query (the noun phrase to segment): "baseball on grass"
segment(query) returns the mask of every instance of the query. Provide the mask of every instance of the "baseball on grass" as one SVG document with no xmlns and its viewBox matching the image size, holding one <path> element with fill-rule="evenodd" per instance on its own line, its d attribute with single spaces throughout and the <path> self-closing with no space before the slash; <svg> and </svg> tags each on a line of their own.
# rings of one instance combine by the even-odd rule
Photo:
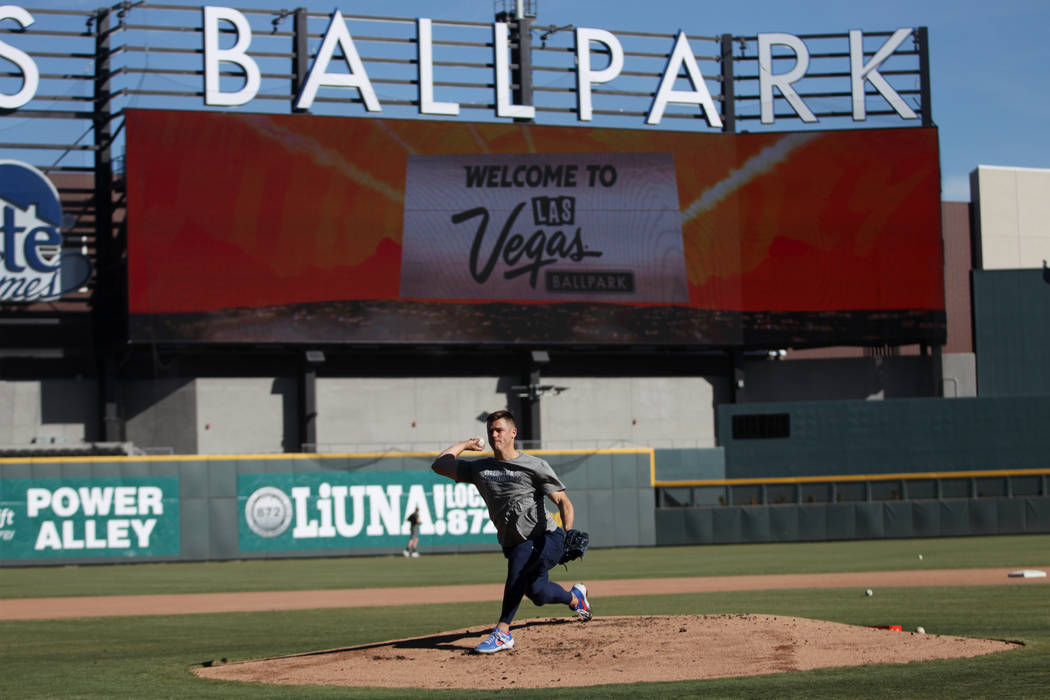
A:
<svg viewBox="0 0 1050 700">
<path fill-rule="evenodd" d="M 873 596 L 873 592 L 871 588 L 865 590 L 865 595 L 868 596 Z"/>
<path fill-rule="evenodd" d="M 923 626 L 918 626 L 915 631 L 919 634 L 925 634 L 926 632 Z"/>
<path fill-rule="evenodd" d="M 920 560 L 924 559 L 923 558 L 923 554 L 919 553 L 917 558 Z"/>
</svg>

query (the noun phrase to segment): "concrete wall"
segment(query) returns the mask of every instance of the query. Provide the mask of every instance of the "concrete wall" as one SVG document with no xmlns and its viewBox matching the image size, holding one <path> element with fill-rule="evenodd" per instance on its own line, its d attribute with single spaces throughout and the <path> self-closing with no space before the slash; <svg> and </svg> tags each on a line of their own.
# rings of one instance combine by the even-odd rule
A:
<svg viewBox="0 0 1050 700">
<path fill-rule="evenodd" d="M 164 454 L 226 454 L 300 451 L 296 383 L 294 377 L 203 377 L 126 381 L 120 389 L 126 440 L 139 447 Z M 518 377 L 320 377 L 317 381 L 317 450 L 335 452 L 391 448 L 437 450 L 466 437 L 485 434 L 484 415 L 505 407 L 521 414 L 521 399 L 512 387 L 522 382 Z M 567 387 L 567 391 L 542 397 L 541 428 L 545 444 L 569 448 L 631 444 L 638 445 L 710 447 L 715 445 L 715 404 L 728 398 L 727 379 L 697 377 L 544 377 L 542 382 Z M 36 435 L 64 435 L 69 443 L 95 439 L 87 430 L 97 422 L 93 382 L 0 382 L 0 445 L 25 445 Z"/>
<path fill-rule="evenodd" d="M 978 395 L 977 380 L 976 357 L 974 353 L 944 353 L 942 357 L 942 367 L 943 397 L 951 398 L 974 397 Z"/>
<path fill-rule="evenodd" d="M 905 398 L 931 396 L 934 385 L 932 378 L 933 366 L 929 356 L 893 356 L 812 360 L 751 360 L 743 362 L 744 386 L 737 399 L 745 403 L 764 402 Z"/>
<path fill-rule="evenodd" d="M 152 453 L 223 454 L 296 452 L 301 450 L 297 381 L 294 376 L 271 377 L 182 377 L 124 381 L 119 390 L 126 441 Z M 521 414 L 522 402 L 516 387 L 523 379 L 513 376 L 444 377 L 318 377 L 316 439 L 320 453 L 394 449 L 433 451 L 470 436 L 484 434 L 484 415 L 505 407 Z M 540 424 L 544 447 L 565 449 L 637 445 L 661 448 L 716 447 L 716 408 L 733 400 L 728 377 L 680 376 L 609 377 L 543 375 L 542 383 L 564 388 L 541 397 Z M 904 398 L 932 395 L 931 358 L 909 356 L 780 361 L 750 360 L 744 363 L 745 386 L 736 399 L 744 403 L 787 401 Z M 0 382 L 0 445 L 27 445 L 33 436 L 60 433 L 70 442 L 98 439 L 91 432 L 98 423 L 94 381 L 88 381 Z M 945 361 L 945 371 L 955 377 L 946 387 L 947 395 L 972 396 L 973 379 L 965 359 Z"/>
<path fill-rule="evenodd" d="M 515 377 L 453 377 L 445 378 L 318 378 L 318 449 L 325 451 L 397 446 L 439 449 L 469 436 L 485 434 L 484 416 L 491 411 L 507 407 L 520 414 L 522 400 L 512 388 L 522 380 Z M 714 446 L 714 414 L 716 402 L 726 396 L 726 380 L 698 377 L 577 377 L 543 376 L 542 383 L 566 388 L 562 392 L 546 394 L 541 401 L 541 428 L 544 446 L 565 447 L 591 447 L 617 444 Z"/>
<path fill-rule="evenodd" d="M 201 378 L 196 380 L 196 425 L 198 452 L 202 454 L 228 454 L 270 452 L 300 451 L 295 439 L 297 431 L 296 384 L 293 378 Z"/>
<path fill-rule="evenodd" d="M 0 445 L 54 444 L 58 446 L 96 440 L 97 395 L 95 381 L 88 379 L 44 379 L 21 381 L 0 381 Z"/>
<path fill-rule="evenodd" d="M 126 381 L 121 384 L 121 398 L 125 428 L 125 439 L 142 448 L 154 448 L 178 454 L 196 454 L 198 450 L 196 381 L 187 378 Z"/>
<path fill-rule="evenodd" d="M 508 395 L 509 379 L 482 376 L 435 378 L 392 377 L 374 378 L 318 378 L 317 383 L 317 439 L 319 451 L 344 451 L 362 448 L 386 449 L 392 446 L 427 446 L 431 449 L 439 449 L 472 436 L 485 434 L 484 415 L 509 406 L 514 411 L 517 407 Z"/>
<path fill-rule="evenodd" d="M 1050 258 L 1050 188 L 1050 169 L 985 166 L 981 165 L 971 173 L 971 196 L 974 207 L 975 231 L 979 260 L 975 260 L 975 266 L 984 270 L 1000 269 L 1037 268 Z"/>
<path fill-rule="evenodd" d="M 717 443 L 714 428 L 715 405 L 728 399 L 728 380 L 723 378 L 677 377 L 598 378 L 594 377 L 545 377 L 543 382 L 566 387 L 566 391 L 544 398 L 541 411 L 542 434 L 545 443 L 617 443 L 663 447 L 685 446 L 712 447 Z"/>
</svg>

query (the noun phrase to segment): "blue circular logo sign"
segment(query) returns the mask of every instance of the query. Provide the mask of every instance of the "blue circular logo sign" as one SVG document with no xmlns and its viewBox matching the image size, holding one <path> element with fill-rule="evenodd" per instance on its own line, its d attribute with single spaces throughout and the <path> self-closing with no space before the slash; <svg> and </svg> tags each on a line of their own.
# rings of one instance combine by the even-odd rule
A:
<svg viewBox="0 0 1050 700">
<path fill-rule="evenodd" d="M 29 164 L 11 160 L 0 160 L 0 302 L 30 302 L 54 300 L 84 285 L 91 277 L 91 261 L 79 252 L 64 249 L 61 231 L 63 217 L 59 194 L 53 183 L 41 172 Z"/>
</svg>

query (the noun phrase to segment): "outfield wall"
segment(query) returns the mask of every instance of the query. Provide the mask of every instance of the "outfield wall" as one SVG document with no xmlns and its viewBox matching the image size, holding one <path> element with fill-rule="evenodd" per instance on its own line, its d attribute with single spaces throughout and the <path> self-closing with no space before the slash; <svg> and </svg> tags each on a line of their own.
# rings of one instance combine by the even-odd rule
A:
<svg viewBox="0 0 1050 700">
<path fill-rule="evenodd" d="M 657 450 L 653 484 L 657 487 L 657 545 L 716 544 L 1040 533 L 1050 532 L 1050 471 L 1047 456 L 1050 452 L 1050 395 L 946 399 L 916 398 L 875 401 L 831 401 L 725 404 L 718 407 L 718 449 Z"/>
<path fill-rule="evenodd" d="M 656 511 L 657 544 L 665 545 L 721 544 L 990 535 L 1050 533 L 1050 497 L 1037 497 L 845 503 L 733 506 L 706 508 L 661 508 Z"/>
<path fill-rule="evenodd" d="M 419 506 L 422 518 L 419 547 L 425 552 L 496 551 L 496 536 L 476 488 L 450 481 L 431 472 L 432 453 L 387 453 L 383 454 L 119 458 L 44 458 L 0 461 L 0 565 L 108 563 L 134 561 L 180 561 L 399 554 L 409 536 L 406 516 Z M 594 451 L 532 452 L 548 460 L 565 483 L 574 505 L 577 525 L 590 533 L 593 547 L 650 546 L 656 543 L 652 481 L 653 451 L 646 448 Z"/>
<path fill-rule="evenodd" d="M 983 398 L 913 398 L 878 401 L 823 401 L 782 403 L 726 404 L 718 406 L 718 444 L 725 448 L 726 478 L 766 478 L 998 469 L 1034 469 L 1047 467 L 1050 453 L 1050 395 Z"/>
<path fill-rule="evenodd" d="M 1046 267 L 1048 254 L 1044 254 L 1043 268 L 1022 270 L 973 270 L 971 274 L 975 325 L 975 345 L 977 352 L 977 372 L 980 395 L 986 397 L 1011 397 L 1039 395 L 1050 396 L 1050 365 L 1047 361 L 1047 348 L 1050 342 L 1050 270 Z M 1050 236 L 1045 233 L 1046 225 L 1043 221 L 1043 245 L 1050 246 Z M 1050 180 L 1050 169 L 1044 177 Z"/>
</svg>

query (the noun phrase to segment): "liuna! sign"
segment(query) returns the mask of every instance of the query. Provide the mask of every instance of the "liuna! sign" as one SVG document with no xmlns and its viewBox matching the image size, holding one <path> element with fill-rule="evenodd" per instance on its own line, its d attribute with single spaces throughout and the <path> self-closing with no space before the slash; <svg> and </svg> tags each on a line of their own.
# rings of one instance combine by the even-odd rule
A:
<svg viewBox="0 0 1050 700">
<path fill-rule="evenodd" d="M 420 530 L 425 545 L 494 543 L 496 531 L 489 518 L 486 506 L 475 486 L 461 483 L 453 484 L 429 471 L 405 472 L 309 473 L 238 474 L 239 550 L 247 552 L 291 550 L 390 547 L 401 546 L 409 534 L 408 515 L 419 508 Z"/>
</svg>

